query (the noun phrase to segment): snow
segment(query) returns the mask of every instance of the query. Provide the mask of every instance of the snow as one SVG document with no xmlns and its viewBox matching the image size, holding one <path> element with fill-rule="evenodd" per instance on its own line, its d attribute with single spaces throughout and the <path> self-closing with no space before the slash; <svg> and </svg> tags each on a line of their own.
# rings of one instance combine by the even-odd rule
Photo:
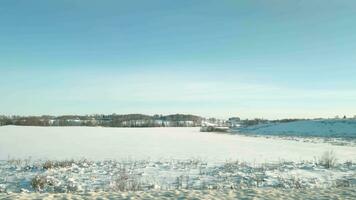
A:
<svg viewBox="0 0 356 200">
<path fill-rule="evenodd" d="M 155 191 L 166 191 L 187 189 L 191 190 L 255 188 L 292 188 L 296 189 L 317 188 L 354 187 L 356 183 L 356 146 L 340 146 L 327 143 L 314 143 L 299 141 L 285 140 L 277 138 L 251 137 L 247 136 L 200 132 L 198 128 L 111 128 L 89 127 L 33 127 L 5 126 L 0 128 L 0 192 L 12 193 L 28 192 L 33 193 L 38 190 L 47 193 L 67 193 L 114 192 L 123 191 L 142 190 L 148 193 Z M 319 159 L 327 151 L 334 151 L 338 162 L 330 168 L 322 164 Z M 19 160 L 7 158 L 19 158 Z M 32 185 L 37 182 L 37 186 Z"/>
<path fill-rule="evenodd" d="M 117 200 L 136 199 L 165 199 L 163 200 L 172 199 L 222 199 L 226 200 L 247 199 L 256 199 L 273 200 L 277 199 L 290 200 L 301 199 L 305 200 L 326 199 L 355 199 L 356 195 L 356 191 L 353 187 L 345 188 L 311 188 L 299 190 L 293 189 L 289 189 L 277 190 L 273 188 L 269 189 L 263 188 L 258 188 L 250 189 L 252 188 L 232 190 L 231 189 L 217 190 L 172 190 L 168 191 L 164 190 L 139 191 L 119 192 L 95 192 L 74 194 L 70 193 L 34 193 L 0 194 L 0 199 L 113 199 Z"/>
<path fill-rule="evenodd" d="M 112 128 L 90 127 L 36 127 L 4 126 L 0 128 L 0 160 L 5 160 L 9 158 L 26 158 L 31 157 L 34 159 L 73 159 L 85 158 L 93 160 L 115 160 L 130 159 L 136 160 L 145 159 L 153 160 L 170 159 L 184 159 L 197 158 L 212 163 L 224 162 L 227 160 L 237 160 L 255 163 L 261 163 L 284 160 L 287 161 L 295 161 L 312 160 L 320 156 L 326 151 L 333 150 L 337 157 L 339 162 L 352 161 L 356 161 L 356 147 L 350 146 L 337 146 L 325 143 L 310 143 L 299 141 L 283 140 L 276 138 L 251 137 L 239 135 L 218 134 L 214 133 L 201 133 L 198 128 Z"/>
<path fill-rule="evenodd" d="M 343 119 L 341 120 L 331 119 L 329 120 L 305 120 L 283 123 L 274 123 L 262 124 L 251 126 L 246 127 L 242 127 L 237 131 L 244 133 L 251 133 L 263 135 L 271 135 L 294 136 L 303 136 L 326 137 L 351 138 L 356 139 L 356 120 L 352 119 Z"/>
<path fill-rule="evenodd" d="M 356 183 L 356 163 L 351 163 L 337 164 L 331 168 L 327 168 L 314 162 L 305 162 L 299 163 L 291 162 L 267 163 L 258 165 L 241 162 L 226 162 L 219 165 L 210 165 L 204 161 L 196 160 L 191 160 L 143 161 L 110 161 L 94 162 L 86 160 L 68 161 L 38 161 L 10 160 L 8 161 L 0 161 L 0 189 L 4 192 L 18 192 L 25 191 L 34 192 L 38 190 L 42 192 L 56 193 L 69 192 L 78 193 L 100 191 L 109 191 L 111 192 L 133 190 L 160 190 L 189 189 L 193 190 L 253 188 L 259 187 L 270 188 L 288 188 L 303 189 L 316 187 L 320 188 L 340 186 L 353 187 Z M 35 179 L 35 183 L 41 183 L 33 185 Z M 133 188 L 133 184 L 138 187 Z M 53 166 L 48 164 L 52 162 Z"/>
</svg>

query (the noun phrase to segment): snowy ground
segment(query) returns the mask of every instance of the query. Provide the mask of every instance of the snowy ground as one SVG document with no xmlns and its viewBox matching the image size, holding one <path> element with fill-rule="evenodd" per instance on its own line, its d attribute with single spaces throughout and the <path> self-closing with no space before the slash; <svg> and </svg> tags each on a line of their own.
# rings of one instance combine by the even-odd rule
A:
<svg viewBox="0 0 356 200">
<path fill-rule="evenodd" d="M 26 192 L 75 193 L 102 192 L 135 191 L 164 190 L 186 189 L 195 190 L 218 189 L 263 188 L 291 188 L 295 189 L 341 187 L 356 187 L 356 163 L 351 162 L 341 163 L 328 167 L 318 162 L 303 162 L 299 163 L 287 162 L 256 164 L 235 161 L 212 165 L 201 160 L 183 160 L 149 161 L 145 160 L 137 161 L 128 160 L 124 161 L 110 161 L 94 162 L 86 160 L 50 161 L 11 160 L 0 162 L 0 192 L 11 192 L 15 193 Z"/>
<path fill-rule="evenodd" d="M 317 144 L 298 141 L 281 140 L 277 138 L 260 138 L 237 135 L 233 135 L 199 132 L 199 128 L 104 128 L 96 127 L 92 128 L 86 127 L 26 127 L 4 126 L 0 128 L 0 160 L 5 160 L 9 158 L 20 158 L 24 159 L 30 157 L 34 160 L 39 159 L 79 159 L 84 158 L 92 160 L 120 160 L 124 159 L 141 160 L 182 159 L 199 159 L 204 160 L 210 163 L 225 162 L 227 160 L 236 160 L 254 163 L 261 163 L 284 160 L 297 162 L 305 160 L 312 160 L 327 151 L 333 150 L 340 162 L 343 162 L 356 159 L 356 148 L 348 146 L 337 146 L 325 143 L 317 143 Z"/>
<path fill-rule="evenodd" d="M 26 127 L 6 126 L 0 128 L 0 192 L 8 194 L 5 198 L 20 192 L 26 193 L 38 191 L 48 193 L 59 193 L 68 192 L 76 194 L 86 194 L 97 192 L 107 195 L 123 191 L 145 191 L 141 195 L 161 195 L 166 191 L 171 191 L 170 195 L 174 195 L 176 190 L 180 194 L 186 194 L 182 190 L 192 191 L 199 198 L 204 196 L 206 192 L 195 192 L 209 190 L 231 190 L 234 195 L 241 189 L 245 190 L 253 188 L 260 195 L 259 189 L 296 189 L 317 188 L 345 188 L 344 193 L 356 187 L 356 146 L 339 146 L 326 143 L 315 143 L 269 138 L 199 132 L 199 128 L 115 128 L 63 127 Z M 328 158 L 333 161 L 329 167 L 323 160 L 326 152 L 332 152 Z M 28 195 L 22 194 L 13 198 L 40 198 L 33 195 Z M 207 195 L 220 195 L 217 191 Z"/>
<path fill-rule="evenodd" d="M 289 200 L 301 199 L 306 200 L 326 200 L 335 199 L 352 200 L 356 199 L 356 190 L 353 188 L 348 188 L 306 189 L 301 190 L 291 189 L 265 189 L 256 188 L 252 189 L 224 190 L 181 190 L 163 191 L 161 190 L 125 192 L 98 192 L 81 194 L 63 193 L 32 193 L 10 194 L 0 194 L 0 199 L 16 199 L 18 200 L 39 199 L 99 199 L 103 200 L 122 199 L 128 200 L 129 199 L 157 199 L 161 200 L 180 199 L 232 199 L 230 200 L 242 199 L 246 200 L 253 199 L 257 199 L 274 200 L 278 199 Z"/>
</svg>

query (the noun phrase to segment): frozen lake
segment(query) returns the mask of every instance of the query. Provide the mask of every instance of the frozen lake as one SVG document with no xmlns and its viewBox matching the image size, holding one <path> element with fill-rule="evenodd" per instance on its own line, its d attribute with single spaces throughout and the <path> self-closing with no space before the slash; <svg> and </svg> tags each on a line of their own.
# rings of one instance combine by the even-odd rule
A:
<svg viewBox="0 0 356 200">
<path fill-rule="evenodd" d="M 153 160 L 166 159 L 180 159 L 197 158 L 212 162 L 223 162 L 227 160 L 236 160 L 259 163 L 283 160 L 292 161 L 311 160 L 322 155 L 326 151 L 333 150 L 338 158 L 338 161 L 356 160 L 356 147 L 346 146 L 337 146 L 325 143 L 311 143 L 296 141 L 283 140 L 275 138 L 266 138 L 199 132 L 199 128 L 112 128 L 90 127 L 36 127 L 4 126 L 0 128 L 0 160 L 5 160 L 9 158 L 26 158 L 30 157 L 34 159 L 58 159 L 85 158 L 97 160 L 116 159 L 149 159 Z"/>
</svg>

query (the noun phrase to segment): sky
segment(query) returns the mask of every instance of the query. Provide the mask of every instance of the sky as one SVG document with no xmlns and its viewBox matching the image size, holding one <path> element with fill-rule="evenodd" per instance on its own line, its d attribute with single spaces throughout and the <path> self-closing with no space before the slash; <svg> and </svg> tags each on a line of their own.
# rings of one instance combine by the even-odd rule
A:
<svg viewBox="0 0 356 200">
<path fill-rule="evenodd" d="M 95 1 L 91 0 L 0 0 L 0 115 L 48 115 L 109 113 L 126 114 L 130 113 L 159 114 L 188 113 L 209 117 L 225 118 L 230 117 L 279 119 L 284 118 L 312 118 L 356 115 L 356 1 L 352 0 L 183 0 L 176 1 L 158 0 L 132 0 L 128 1 L 114 0 Z"/>
</svg>

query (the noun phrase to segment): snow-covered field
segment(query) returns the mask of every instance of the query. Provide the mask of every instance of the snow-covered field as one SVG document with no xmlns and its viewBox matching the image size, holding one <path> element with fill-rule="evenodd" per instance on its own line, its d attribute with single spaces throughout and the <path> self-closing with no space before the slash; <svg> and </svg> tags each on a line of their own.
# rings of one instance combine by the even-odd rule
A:
<svg viewBox="0 0 356 200">
<path fill-rule="evenodd" d="M 97 192 L 110 196 L 113 192 L 132 191 L 146 191 L 140 196 L 155 195 L 167 195 L 184 194 L 188 190 L 198 198 L 208 195 L 219 195 L 219 192 L 196 192 L 203 190 L 227 190 L 254 189 L 255 195 L 262 194 L 257 188 L 282 189 L 331 188 L 345 188 L 345 193 L 356 186 L 356 147 L 335 145 L 328 143 L 314 143 L 270 138 L 200 132 L 198 128 L 115 128 L 85 127 L 32 127 L 2 126 L 0 130 L 0 192 L 7 193 L 11 196 L 11 192 L 17 193 L 22 192 L 26 193 L 38 191 L 48 193 L 59 193 L 68 192 L 76 194 L 86 194 Z M 40 198 L 35 195 L 15 195 L 14 198 Z M 233 196 L 238 194 L 232 191 Z M 139 193 L 130 193 L 134 196 Z M 279 193 L 275 191 L 271 195 Z M 167 193 L 163 191 L 172 191 Z"/>
<path fill-rule="evenodd" d="M 160 200 L 183 199 L 232 199 L 230 200 L 242 199 L 246 200 L 251 199 L 257 199 L 274 200 L 278 199 L 289 200 L 328 200 L 333 199 L 352 200 L 356 199 L 356 190 L 353 188 L 327 188 L 322 189 L 318 188 L 314 189 L 305 189 L 301 190 L 291 189 L 267 189 L 256 188 L 252 189 L 224 190 L 180 190 L 162 191 L 160 190 L 144 191 L 114 192 L 92 192 L 85 194 L 59 193 L 27 193 L 3 195 L 0 192 L 0 199 L 15 199 L 20 200 L 37 199 L 35 200 L 44 199 L 95 199 L 110 200 L 125 199 L 123 200 L 132 199 L 156 199 Z"/>
<path fill-rule="evenodd" d="M 199 132 L 199 128 L 106 128 L 96 127 L 92 128 L 88 127 L 28 127 L 4 126 L 0 128 L 0 160 L 5 160 L 11 158 L 54 159 L 77 159 L 84 158 L 94 160 L 130 159 L 137 160 L 148 159 L 152 160 L 169 159 L 189 159 L 193 158 L 215 163 L 230 160 L 237 160 L 256 163 L 262 163 L 281 160 L 298 162 L 305 160 L 312 160 L 316 157 L 320 156 L 326 151 L 334 151 L 340 162 L 356 159 L 356 148 L 347 146 L 337 146 L 325 143 L 320 143 L 316 144 L 297 141 L 280 140 L 276 138 L 272 139 L 251 137 L 238 135 L 233 135 Z"/>
</svg>

